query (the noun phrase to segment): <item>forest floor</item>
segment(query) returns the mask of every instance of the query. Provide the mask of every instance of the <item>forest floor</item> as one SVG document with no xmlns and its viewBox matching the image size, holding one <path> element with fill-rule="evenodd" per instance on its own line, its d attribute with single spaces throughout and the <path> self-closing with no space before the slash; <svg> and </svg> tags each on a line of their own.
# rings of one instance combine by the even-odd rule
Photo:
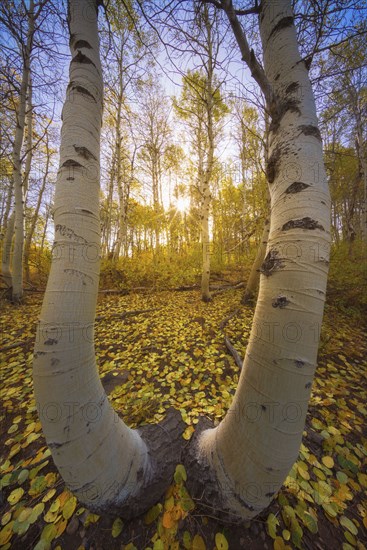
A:
<svg viewBox="0 0 367 550">
<path fill-rule="evenodd" d="M 33 392 L 31 367 L 36 323 L 42 300 L 42 294 L 29 294 L 21 306 L 3 303 L 0 318 L 2 339 L 0 344 L 1 360 L 0 507 L 1 511 L 0 548 L 28 549 L 145 550 L 185 549 L 190 550 L 295 549 L 367 549 L 367 331 L 363 324 L 361 314 L 338 303 L 339 289 L 331 287 L 322 330 L 318 364 L 300 454 L 280 492 L 267 511 L 249 524 L 235 525 L 218 522 L 210 511 L 192 501 L 185 487 L 185 472 L 179 467 L 166 495 L 145 516 L 126 522 L 119 518 L 100 517 L 83 508 L 66 488 L 54 465 L 42 433 Z M 243 357 L 250 331 L 254 309 L 240 305 L 241 290 L 232 289 L 217 295 L 212 303 L 203 304 L 197 291 L 137 293 L 124 296 L 100 295 L 96 324 L 96 348 L 100 374 L 113 406 L 131 427 L 162 420 L 170 405 L 180 410 L 186 427 L 183 437 L 189 441 L 200 415 L 206 415 L 217 424 L 225 414 L 237 386 L 239 370 L 224 344 L 224 334 L 219 328 L 222 321 L 235 311 L 223 330 Z"/>
</svg>

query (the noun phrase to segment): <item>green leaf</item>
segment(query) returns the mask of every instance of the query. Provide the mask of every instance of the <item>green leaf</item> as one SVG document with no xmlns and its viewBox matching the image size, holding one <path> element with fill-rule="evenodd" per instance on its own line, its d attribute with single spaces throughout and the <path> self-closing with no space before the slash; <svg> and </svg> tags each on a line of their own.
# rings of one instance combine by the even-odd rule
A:
<svg viewBox="0 0 367 550">
<path fill-rule="evenodd" d="M 276 532 L 277 526 L 281 525 L 280 524 L 279 521 L 276 516 L 272 513 L 270 513 L 267 519 L 267 523 L 266 523 L 269 536 L 274 539 L 276 538 Z"/>
<path fill-rule="evenodd" d="M 317 519 L 313 518 L 315 517 L 307 511 L 305 511 L 302 518 L 303 523 L 312 534 L 316 534 L 318 531 Z"/>
<path fill-rule="evenodd" d="M 21 484 L 28 479 L 29 475 L 29 470 L 25 469 L 24 469 L 22 470 L 21 470 L 18 476 L 18 478 L 17 480 L 18 484 Z"/>
<path fill-rule="evenodd" d="M 116 518 L 112 526 L 112 537 L 117 538 L 120 534 L 122 531 L 124 523 L 123 522 L 121 518 Z"/>
<path fill-rule="evenodd" d="M 215 536 L 215 543 L 218 550 L 228 550 L 229 547 L 228 542 L 224 535 L 221 533 L 217 533 Z"/>
<path fill-rule="evenodd" d="M 145 516 L 144 521 L 146 525 L 149 525 L 153 523 L 157 518 L 158 517 L 162 510 L 162 504 L 158 503 L 151 508 L 150 509 Z"/>
<path fill-rule="evenodd" d="M 301 540 L 303 535 L 303 531 L 297 519 L 292 517 L 291 521 L 291 525 L 290 529 L 291 533 L 291 538 L 296 547 L 299 548 L 301 547 Z"/>
<path fill-rule="evenodd" d="M 341 484 L 346 484 L 349 479 L 347 475 L 343 472 L 341 471 L 337 471 L 336 476 L 338 480 Z"/>
<path fill-rule="evenodd" d="M 340 517 L 340 524 L 344 527 L 354 535 L 357 535 L 358 531 L 358 529 L 356 526 L 350 519 L 343 515 L 343 516 Z"/>
<path fill-rule="evenodd" d="M 76 497 L 72 496 L 65 502 L 65 503 L 62 510 L 62 514 L 65 520 L 70 519 L 70 518 L 73 514 L 77 505 L 77 501 Z"/>
<path fill-rule="evenodd" d="M 186 481 L 187 480 L 187 476 L 185 468 L 182 464 L 180 464 L 176 466 L 176 467 L 174 475 L 174 480 L 176 484 L 181 484 L 181 483 Z"/>
<path fill-rule="evenodd" d="M 191 538 L 191 536 L 189 532 L 187 531 L 185 531 L 183 535 L 183 544 L 185 549 L 187 550 L 191 550 L 192 543 Z"/>
<path fill-rule="evenodd" d="M 8 497 L 7 500 L 11 505 L 14 505 L 19 502 L 19 501 L 22 497 L 24 493 L 24 489 L 22 488 L 17 488 L 12 491 Z"/>
<path fill-rule="evenodd" d="M 204 541 L 202 537 L 200 535 L 196 534 L 194 537 L 192 544 L 192 550 L 206 550 L 206 546 Z"/>
</svg>

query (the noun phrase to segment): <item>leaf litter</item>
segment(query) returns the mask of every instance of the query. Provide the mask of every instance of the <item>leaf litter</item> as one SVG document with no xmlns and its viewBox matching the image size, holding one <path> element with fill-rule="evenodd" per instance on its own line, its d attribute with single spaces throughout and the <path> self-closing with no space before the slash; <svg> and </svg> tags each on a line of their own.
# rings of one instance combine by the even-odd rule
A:
<svg viewBox="0 0 367 550">
<path fill-rule="evenodd" d="M 178 465 L 173 480 L 164 497 L 141 518 L 127 522 L 120 518 L 101 517 L 86 510 L 66 488 L 55 467 L 43 436 L 34 401 L 31 372 L 35 327 L 41 304 L 41 295 L 30 295 L 24 304 L 15 308 L 5 303 L 1 316 L 2 338 L 1 379 L 1 417 L 0 502 L 1 506 L 0 549 L 19 548 L 49 549 L 92 548 L 123 548 L 127 550 L 176 550 L 235 549 L 243 547 L 285 549 L 313 547 L 315 543 L 345 550 L 352 548 L 365 549 L 367 538 L 367 435 L 365 429 L 367 419 L 366 334 L 361 326 L 331 306 L 327 307 L 321 338 L 320 354 L 300 453 L 281 490 L 267 511 L 251 523 L 241 526 L 219 525 L 192 500 L 185 487 L 187 473 L 182 465 Z M 186 425 L 183 437 L 189 441 L 200 415 L 207 415 L 217 424 L 224 417 L 237 386 L 239 370 L 225 346 L 220 324 L 234 309 L 239 311 L 226 322 L 225 332 L 240 355 L 244 356 L 254 311 L 247 307 L 239 307 L 241 291 L 231 290 L 219 296 L 209 304 L 202 303 L 195 292 L 166 292 L 120 296 L 105 296 L 99 300 L 96 324 L 96 351 L 101 378 L 109 381 L 109 400 L 130 427 L 161 421 L 170 405 L 179 410 Z"/>
</svg>

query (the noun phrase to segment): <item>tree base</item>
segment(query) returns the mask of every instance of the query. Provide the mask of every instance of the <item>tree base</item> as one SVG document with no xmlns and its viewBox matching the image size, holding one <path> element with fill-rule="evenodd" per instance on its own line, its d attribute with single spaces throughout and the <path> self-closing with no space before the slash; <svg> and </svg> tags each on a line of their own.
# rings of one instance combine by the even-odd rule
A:
<svg viewBox="0 0 367 550">
<path fill-rule="evenodd" d="M 150 480 L 141 486 L 139 492 L 132 495 L 120 505 L 111 503 L 105 512 L 109 514 L 117 515 L 127 520 L 138 516 L 144 513 L 159 501 L 169 485 L 172 481 L 176 466 L 180 463 L 182 450 L 185 443 L 182 434 L 186 426 L 182 419 L 180 412 L 171 407 L 167 412 L 166 417 L 158 424 L 154 424 L 143 426 L 137 430 L 147 446 L 152 469 Z"/>
<path fill-rule="evenodd" d="M 200 455 L 198 448 L 199 439 L 203 431 L 214 427 L 212 422 L 207 417 L 200 417 L 193 436 L 188 446 L 185 450 L 183 460 L 188 476 L 186 486 L 197 507 L 202 509 L 203 513 L 211 516 L 221 522 L 236 524 L 243 523 L 243 518 L 235 515 L 227 506 L 220 486 L 212 469 L 204 456 Z"/>
<path fill-rule="evenodd" d="M 255 304 L 256 300 L 256 296 L 255 293 L 251 292 L 245 291 L 241 299 L 241 304 L 243 305 L 247 305 L 251 306 Z"/>
</svg>

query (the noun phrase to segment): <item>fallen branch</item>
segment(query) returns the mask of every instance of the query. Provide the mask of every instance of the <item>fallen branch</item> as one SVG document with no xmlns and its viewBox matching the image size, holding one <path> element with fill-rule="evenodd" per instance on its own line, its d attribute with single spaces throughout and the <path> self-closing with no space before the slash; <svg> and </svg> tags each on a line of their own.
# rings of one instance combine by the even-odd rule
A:
<svg viewBox="0 0 367 550">
<path fill-rule="evenodd" d="M 231 342 L 227 336 L 225 336 L 225 344 L 228 350 L 233 357 L 237 366 L 241 369 L 243 364 L 243 359 L 234 347 Z"/>
<path fill-rule="evenodd" d="M 18 347 L 23 347 L 30 343 L 30 342 L 34 341 L 34 337 L 31 337 L 24 341 L 18 341 L 11 344 L 9 344 L 0 348 L 0 352 L 1 352 L 7 351 Z"/>
<path fill-rule="evenodd" d="M 139 315 L 144 313 L 148 313 L 154 311 L 158 311 L 162 308 L 150 308 L 152 309 L 137 310 L 133 310 L 124 312 L 120 314 L 121 313 L 114 313 L 110 315 L 106 316 L 97 316 L 94 321 L 99 321 L 105 319 L 117 318 L 122 319 L 131 316 Z"/>
<path fill-rule="evenodd" d="M 212 296 L 215 296 L 219 294 L 228 290 L 233 290 L 244 287 L 244 282 L 240 282 L 233 285 L 227 285 L 219 288 L 213 292 L 212 291 Z"/>
<path fill-rule="evenodd" d="M 230 313 L 227 317 L 222 320 L 219 326 L 220 330 L 223 331 L 223 330 L 230 320 L 237 315 L 237 314 L 240 310 L 240 308 L 236 308 L 233 312 Z"/>
</svg>

